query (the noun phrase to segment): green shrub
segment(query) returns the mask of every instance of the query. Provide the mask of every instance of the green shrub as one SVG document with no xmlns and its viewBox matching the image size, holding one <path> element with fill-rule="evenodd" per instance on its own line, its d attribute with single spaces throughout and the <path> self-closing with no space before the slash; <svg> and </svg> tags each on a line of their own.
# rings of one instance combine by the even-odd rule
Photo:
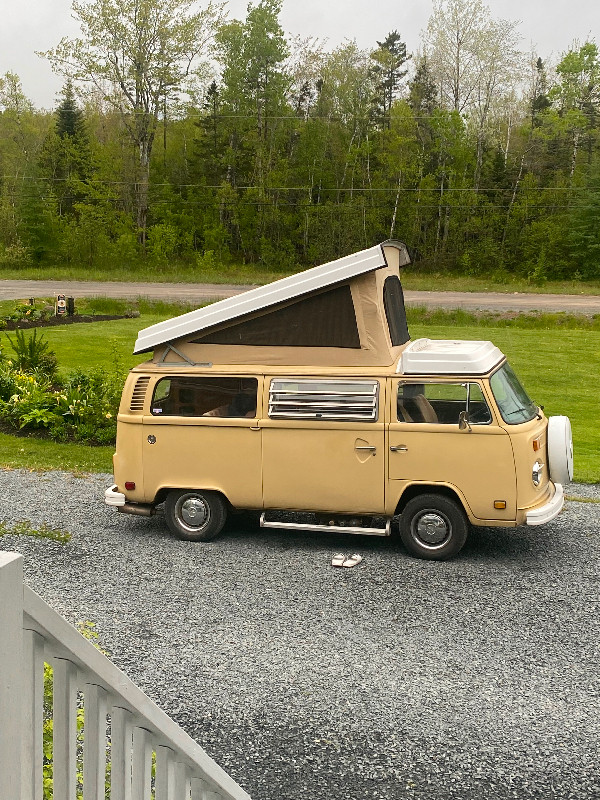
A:
<svg viewBox="0 0 600 800">
<path fill-rule="evenodd" d="M 121 375 L 98 370 L 73 372 L 62 385 L 51 385 L 48 378 L 41 372 L 27 373 L 21 371 L 8 360 L 0 365 L 0 420 L 22 430 L 45 430 L 52 439 L 61 442 L 74 441 L 100 445 L 113 444 L 116 437 L 116 419 L 123 380 Z"/>
<path fill-rule="evenodd" d="M 16 330 L 14 341 L 7 333 L 6 335 L 15 354 L 16 369 L 25 372 L 37 371 L 51 379 L 55 377 L 58 369 L 57 357 L 46 339 L 35 329 L 29 336 L 23 330 Z"/>
</svg>

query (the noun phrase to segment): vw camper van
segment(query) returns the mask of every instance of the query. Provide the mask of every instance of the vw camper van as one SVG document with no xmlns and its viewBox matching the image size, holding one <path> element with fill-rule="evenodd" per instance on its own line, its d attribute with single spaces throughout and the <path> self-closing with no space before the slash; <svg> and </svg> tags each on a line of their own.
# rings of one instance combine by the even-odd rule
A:
<svg viewBox="0 0 600 800">
<path fill-rule="evenodd" d="M 563 484 L 572 479 L 572 438 L 568 417 L 545 417 L 541 408 L 530 398 L 502 352 L 489 341 L 410 339 L 399 269 L 411 262 L 404 243 L 388 240 L 382 244 L 141 330 L 134 351 L 151 353 L 148 361 L 130 370 L 119 409 L 113 485 L 106 490 L 106 502 L 122 512 L 151 516 L 162 503 L 167 525 L 176 536 L 197 542 L 216 538 L 233 508 L 259 511 L 262 526 L 388 536 L 398 520 L 401 539 L 412 556 L 445 560 L 461 551 L 470 526 L 509 527 L 544 524 L 557 517 L 563 506 Z"/>
</svg>

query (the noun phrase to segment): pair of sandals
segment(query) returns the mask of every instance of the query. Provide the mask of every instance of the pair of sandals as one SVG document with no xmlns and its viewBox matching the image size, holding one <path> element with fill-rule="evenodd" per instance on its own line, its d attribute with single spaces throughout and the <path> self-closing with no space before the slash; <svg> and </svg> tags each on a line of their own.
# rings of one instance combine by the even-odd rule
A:
<svg viewBox="0 0 600 800">
<path fill-rule="evenodd" d="M 331 565 L 335 567 L 344 567 L 348 568 L 353 567 L 360 563 L 363 557 L 356 553 L 349 556 L 339 553 L 334 555 L 332 560 Z"/>
</svg>

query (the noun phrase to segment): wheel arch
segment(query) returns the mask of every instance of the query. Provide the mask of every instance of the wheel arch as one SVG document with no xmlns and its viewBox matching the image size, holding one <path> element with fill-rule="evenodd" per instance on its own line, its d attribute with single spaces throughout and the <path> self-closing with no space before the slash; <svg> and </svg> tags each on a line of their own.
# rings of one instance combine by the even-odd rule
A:
<svg viewBox="0 0 600 800">
<path fill-rule="evenodd" d="M 210 486 L 206 486 L 170 486 L 162 487 L 158 490 L 152 503 L 152 505 L 157 505 L 165 501 L 166 498 L 171 491 L 189 491 L 210 492 L 214 494 L 220 495 L 223 500 L 229 509 L 233 507 L 225 493 L 221 489 Z"/>
<path fill-rule="evenodd" d="M 428 494 L 438 494 L 454 501 L 458 504 L 471 522 L 474 518 L 466 501 L 466 500 L 456 488 L 446 484 L 418 483 L 413 483 L 406 487 L 403 491 L 396 505 L 395 515 L 401 514 L 409 501 L 421 495 Z"/>
</svg>

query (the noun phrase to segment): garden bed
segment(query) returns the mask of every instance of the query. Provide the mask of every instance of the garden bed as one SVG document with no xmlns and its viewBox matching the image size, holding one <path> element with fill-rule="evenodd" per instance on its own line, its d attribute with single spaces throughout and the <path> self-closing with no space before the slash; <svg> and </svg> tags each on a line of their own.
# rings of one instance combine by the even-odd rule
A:
<svg viewBox="0 0 600 800">
<path fill-rule="evenodd" d="M 33 319 L 5 320 L 5 325 L 2 330 L 7 331 L 11 331 L 19 329 L 27 329 L 56 326 L 79 323 L 90 323 L 102 321 L 111 321 L 130 318 L 131 315 L 75 315 L 69 316 L 54 316 L 47 319 Z"/>
</svg>

